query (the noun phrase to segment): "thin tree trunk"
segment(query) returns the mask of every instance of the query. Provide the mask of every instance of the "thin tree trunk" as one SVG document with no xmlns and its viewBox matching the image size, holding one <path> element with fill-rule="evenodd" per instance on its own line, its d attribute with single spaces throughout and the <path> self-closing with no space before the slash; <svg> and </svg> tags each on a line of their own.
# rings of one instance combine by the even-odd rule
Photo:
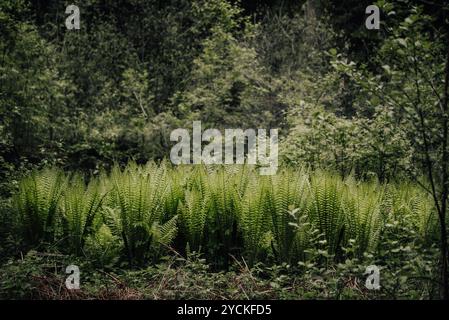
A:
<svg viewBox="0 0 449 320">
<path fill-rule="evenodd" d="M 443 139 L 442 162 L 442 178 L 441 211 L 439 215 L 440 220 L 441 252 L 441 258 L 442 286 L 441 290 L 443 299 L 448 300 L 449 298 L 448 262 L 448 254 L 447 233 L 446 224 L 447 200 L 449 192 L 448 169 L 449 154 L 448 147 L 448 140 L 449 126 L 448 122 L 449 104 L 449 50 L 448 48 L 445 72 L 444 97 L 443 104 Z"/>
</svg>

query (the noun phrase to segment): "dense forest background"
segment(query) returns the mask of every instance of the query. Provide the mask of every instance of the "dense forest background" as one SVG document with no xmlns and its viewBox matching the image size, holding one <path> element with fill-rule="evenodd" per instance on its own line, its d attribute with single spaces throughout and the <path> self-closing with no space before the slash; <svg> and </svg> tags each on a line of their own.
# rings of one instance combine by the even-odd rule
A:
<svg viewBox="0 0 449 320">
<path fill-rule="evenodd" d="M 442 35 L 445 31 L 443 4 L 424 1 L 378 1 L 382 13 L 380 30 L 367 30 L 365 9 L 372 1 L 186 1 L 86 1 L 80 4 L 81 30 L 66 30 L 65 25 L 67 1 L 37 1 L 2 1 L 0 9 L 0 75 L 0 168 L 1 180 L 4 184 L 12 173 L 35 166 L 54 164 L 68 169 L 94 172 L 111 166 L 114 162 L 125 163 L 131 158 L 139 162 L 167 157 L 170 149 L 169 133 L 175 128 L 191 126 L 192 120 L 202 120 L 205 126 L 221 128 L 280 128 L 283 144 L 280 154 L 284 162 L 333 167 L 345 175 L 354 170 L 358 175 L 376 175 L 383 180 L 416 169 L 418 145 L 413 143 L 414 132 L 400 129 L 408 124 L 396 105 L 406 106 L 409 102 L 385 98 L 390 96 L 405 99 L 397 87 L 411 85 L 406 57 L 413 49 L 417 55 L 432 55 L 430 59 L 421 56 L 419 75 L 440 68 L 440 72 L 431 76 L 441 77 L 441 65 L 444 61 Z M 422 99 L 434 104 L 433 87 L 424 79 L 420 82 Z M 420 48 L 401 47 L 400 39 L 419 37 L 422 44 Z M 364 74 L 356 77 L 352 69 L 354 63 Z M 362 82 L 374 81 L 377 87 L 366 88 Z M 437 88 L 442 80 L 430 79 Z M 383 98 L 373 92 L 373 88 L 382 93 Z M 9 187 L 4 186 L 1 192 L 8 193 Z M 400 80 L 398 72 L 407 76 Z"/>
</svg>

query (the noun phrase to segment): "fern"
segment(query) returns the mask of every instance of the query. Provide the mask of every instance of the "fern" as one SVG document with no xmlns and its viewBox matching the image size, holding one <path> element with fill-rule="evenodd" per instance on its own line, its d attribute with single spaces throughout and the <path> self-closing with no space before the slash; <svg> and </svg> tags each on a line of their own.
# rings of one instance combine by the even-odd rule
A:
<svg viewBox="0 0 449 320">
<path fill-rule="evenodd" d="M 242 204 L 239 217 L 240 227 L 242 231 L 245 248 L 245 252 L 249 263 L 254 264 L 261 252 L 265 250 L 264 245 L 267 234 L 271 230 L 270 219 L 267 208 L 267 203 L 269 199 L 268 195 L 271 187 L 269 178 L 265 177 L 260 178 L 256 178 L 253 176 L 249 184 L 244 198 Z"/>
<path fill-rule="evenodd" d="M 63 234 L 63 242 L 66 243 L 71 252 L 76 254 L 80 254 L 84 247 L 87 237 L 93 233 L 94 220 L 100 210 L 104 196 L 101 194 L 98 180 L 92 180 L 86 189 L 83 179 L 79 175 L 75 175 L 72 179 L 69 188 L 65 191 L 61 206 L 61 222 Z"/>
<path fill-rule="evenodd" d="M 410 230 L 415 230 L 422 241 L 430 242 L 436 233 L 437 235 L 438 222 L 435 208 L 430 195 L 423 192 L 419 187 L 408 182 L 405 182 L 393 185 L 389 185 L 388 192 L 383 208 L 386 213 L 389 221 L 400 221 L 403 226 Z"/>
<path fill-rule="evenodd" d="M 194 189 L 186 192 L 185 199 L 179 208 L 179 215 L 181 222 L 181 226 L 183 233 L 185 236 L 190 249 L 194 251 L 200 251 L 201 247 L 203 243 L 205 226 L 208 213 L 209 213 L 209 205 L 210 201 L 208 195 L 203 196 L 200 191 Z"/>
<path fill-rule="evenodd" d="M 163 224 L 164 205 L 167 189 L 167 173 L 165 168 L 158 168 L 155 164 L 151 163 L 144 167 L 139 167 L 135 163 L 131 163 L 123 172 L 118 167 L 114 167 L 111 174 L 111 179 L 114 188 L 112 192 L 112 203 L 113 207 L 105 210 L 105 220 L 114 233 L 122 237 L 126 253 L 130 262 L 141 264 L 148 258 L 155 258 L 155 253 L 160 252 L 160 245 L 168 245 L 170 241 L 174 238 L 173 234 L 176 232 L 175 217 Z"/>
<path fill-rule="evenodd" d="M 164 210 L 165 212 L 165 218 L 169 219 L 173 217 L 177 214 L 180 204 L 184 201 L 185 195 L 185 188 L 187 187 L 188 175 L 188 171 L 180 171 L 183 169 L 179 169 L 179 171 L 171 170 L 167 170 L 167 195 L 165 198 Z M 168 166 L 164 164 L 162 165 Z"/>
<path fill-rule="evenodd" d="M 338 249 L 341 247 L 344 234 L 345 213 L 343 203 L 343 184 L 339 177 L 335 176 L 318 173 L 312 178 L 311 197 L 311 202 L 308 209 L 311 220 L 315 228 L 317 228 L 321 234 L 323 234 L 325 242 L 324 248 L 332 255 L 336 254 Z"/>
<path fill-rule="evenodd" d="M 250 264 L 273 257 L 279 262 L 293 263 L 308 259 L 315 249 L 325 249 L 330 256 L 342 257 L 353 251 L 360 258 L 366 252 L 375 251 L 387 224 L 397 226 L 408 232 L 399 232 L 405 241 L 432 241 L 437 233 L 438 222 L 431 198 L 415 185 L 403 182 L 384 186 L 375 181 L 362 183 L 350 177 L 343 181 L 338 176 L 323 172 L 311 172 L 286 168 L 274 176 L 262 176 L 251 166 L 182 166 L 174 168 L 166 162 L 158 164 L 151 162 L 143 166 L 132 163 L 122 170 L 116 165 L 109 174 L 103 173 L 86 186 L 82 178 L 77 174 L 69 181 L 61 171 L 53 168 L 34 173 L 20 181 L 18 190 L 13 199 L 18 224 L 28 244 L 37 245 L 43 242 L 64 245 L 68 253 L 101 252 L 105 262 L 115 260 L 107 253 L 116 254 L 119 248 L 132 264 L 141 264 L 147 261 L 156 261 L 169 246 L 175 245 L 175 249 L 199 251 L 213 265 L 226 268 L 232 255 L 244 254 Z M 354 243 L 355 251 L 342 250 L 350 243 Z"/>
<path fill-rule="evenodd" d="M 347 190 L 345 196 L 346 226 L 346 241 L 354 240 L 357 248 L 356 254 L 360 257 L 365 252 L 371 252 L 375 250 L 377 246 L 382 225 L 381 204 L 383 200 L 384 188 L 377 183 L 368 183 L 358 184 L 350 177 L 346 182 Z"/>
<path fill-rule="evenodd" d="M 308 229 L 298 226 L 303 226 L 306 222 L 307 211 L 307 206 L 309 194 L 309 188 L 308 175 L 303 171 L 294 172 L 288 171 L 284 171 L 271 179 L 272 182 L 265 205 L 270 216 L 273 236 L 275 241 L 274 246 L 275 254 L 279 261 L 290 262 L 297 259 L 303 252 L 305 248 L 305 240 L 308 236 L 304 233 Z"/>
<path fill-rule="evenodd" d="M 67 180 L 65 176 L 60 170 L 54 169 L 47 169 L 40 172 L 33 171 L 31 175 L 21 180 L 18 192 L 13 198 L 14 206 L 19 218 L 20 228 L 24 234 L 24 238 L 30 245 L 37 245 L 44 241 L 54 241 L 58 225 L 58 205 Z"/>
<path fill-rule="evenodd" d="M 216 264 L 223 264 L 227 267 L 229 260 L 229 255 L 239 244 L 237 219 L 237 215 L 239 211 L 240 203 L 239 190 L 236 183 L 236 176 L 232 174 L 228 175 L 222 167 L 218 170 L 209 172 L 205 179 L 205 184 L 203 193 L 207 193 L 210 200 L 210 208 L 206 223 L 207 243 L 209 250 L 209 256 L 214 258 Z"/>
</svg>

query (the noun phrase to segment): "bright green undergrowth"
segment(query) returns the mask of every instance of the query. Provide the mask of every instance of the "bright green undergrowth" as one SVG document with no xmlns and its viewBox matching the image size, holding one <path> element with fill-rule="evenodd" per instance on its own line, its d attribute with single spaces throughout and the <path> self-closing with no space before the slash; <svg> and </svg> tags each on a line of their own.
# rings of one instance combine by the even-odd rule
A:
<svg viewBox="0 0 449 320">
<path fill-rule="evenodd" d="M 19 189 L 12 200 L 15 229 L 28 247 L 40 249 L 43 245 L 50 245 L 65 253 L 82 256 L 93 255 L 102 262 L 125 261 L 132 265 L 158 262 L 162 256 L 187 254 L 197 252 L 213 265 L 226 268 L 233 257 L 243 257 L 250 266 L 258 262 L 295 263 L 309 261 L 319 252 L 329 261 L 336 262 L 380 252 L 379 241 L 398 220 L 405 231 L 404 240 L 430 243 L 437 235 L 436 229 L 437 223 L 430 197 L 416 185 L 407 182 L 382 184 L 377 181 L 358 181 L 352 177 L 343 178 L 328 172 L 288 168 L 280 169 L 275 176 L 261 176 L 255 168 L 248 166 L 186 166 L 174 167 L 164 162 L 157 164 L 151 162 L 142 166 L 132 163 L 124 168 L 114 167 L 112 171 L 95 177 L 83 177 L 78 174 L 67 174 L 57 169 L 48 169 L 34 172 L 20 181 Z"/>
</svg>

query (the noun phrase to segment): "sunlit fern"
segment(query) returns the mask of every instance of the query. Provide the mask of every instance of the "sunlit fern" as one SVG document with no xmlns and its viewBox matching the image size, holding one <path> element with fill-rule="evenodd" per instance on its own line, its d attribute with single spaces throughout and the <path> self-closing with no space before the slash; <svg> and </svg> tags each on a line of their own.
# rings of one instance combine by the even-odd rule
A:
<svg viewBox="0 0 449 320">
<path fill-rule="evenodd" d="M 273 176 L 261 176 L 254 167 L 237 165 L 223 166 L 174 166 L 165 162 L 158 165 L 152 161 L 143 167 L 131 162 L 124 170 L 115 165 L 110 174 L 102 173 L 86 187 L 82 178 L 77 175 L 68 182 L 64 174 L 55 168 L 33 173 L 19 182 L 19 190 L 13 199 L 18 225 L 29 245 L 37 245 L 44 242 L 52 243 L 74 254 L 80 254 L 89 238 L 89 249 L 116 252 L 121 248 L 132 264 L 139 264 L 151 260 L 155 261 L 170 246 L 182 253 L 187 249 L 200 252 L 213 264 L 226 268 L 232 256 L 243 255 L 249 264 L 272 257 L 278 262 L 294 263 L 308 258 L 313 250 L 324 249 L 332 256 L 343 257 L 346 246 L 354 244 L 356 254 L 360 257 L 366 252 L 373 252 L 378 246 L 379 236 L 386 226 L 394 224 L 408 232 L 399 232 L 408 241 L 413 240 L 433 241 L 437 233 L 438 222 L 431 198 L 415 184 L 402 182 L 384 186 L 375 181 L 356 181 L 352 176 L 343 181 L 339 176 L 324 172 L 285 168 Z M 114 241 L 114 245 L 108 246 L 107 241 Z"/>
<path fill-rule="evenodd" d="M 271 232 L 271 223 L 268 208 L 269 195 L 271 187 L 270 180 L 268 177 L 257 177 L 253 175 L 250 180 L 245 195 L 242 200 L 241 206 L 239 209 L 239 225 L 242 232 L 245 250 L 244 251 L 249 264 L 254 264 L 261 252 L 267 249 L 266 244 L 267 233 Z"/>
<path fill-rule="evenodd" d="M 402 183 L 393 184 L 389 186 L 384 206 L 384 210 L 388 215 L 387 217 L 389 222 L 399 221 L 404 228 L 408 230 L 412 230 L 424 241 L 430 241 L 437 233 L 438 224 L 436 211 L 430 195 L 423 191 L 420 187 L 408 182 L 400 182 Z"/>
<path fill-rule="evenodd" d="M 80 254 L 84 247 L 87 237 L 94 232 L 94 220 L 101 208 L 101 205 L 105 195 L 100 192 L 99 180 L 92 180 L 86 188 L 83 178 L 79 175 L 75 175 L 70 182 L 70 186 L 65 190 L 63 198 L 61 202 L 61 215 L 62 239 L 62 243 L 66 244 L 66 249 L 76 254 Z"/>
<path fill-rule="evenodd" d="M 351 176 L 345 181 L 346 185 L 345 202 L 344 206 L 346 214 L 346 240 L 353 239 L 356 246 L 356 253 L 359 257 L 365 252 L 371 252 L 375 250 L 377 246 L 382 224 L 381 206 L 383 199 L 384 191 L 384 187 L 376 182 L 357 183 Z"/>
<path fill-rule="evenodd" d="M 306 233 L 308 229 L 303 227 L 307 221 L 307 204 L 309 200 L 309 186 L 308 175 L 304 170 L 294 171 L 282 171 L 270 179 L 271 183 L 266 196 L 265 205 L 267 212 L 271 219 L 271 226 L 274 239 L 274 252 L 279 261 L 285 261 L 289 262 L 297 259 L 301 256 L 305 246 Z"/>
<path fill-rule="evenodd" d="M 20 181 L 18 193 L 14 196 L 13 200 L 14 206 L 19 218 L 20 227 L 24 235 L 24 239 L 30 244 L 37 245 L 44 241 L 54 241 L 57 229 L 58 215 L 58 207 L 61 196 L 67 182 L 65 175 L 60 170 L 54 169 L 46 169 L 39 172 L 35 171 Z"/>
<path fill-rule="evenodd" d="M 199 190 L 193 189 L 186 192 L 185 198 L 181 205 L 178 208 L 180 220 L 181 230 L 187 240 L 190 250 L 199 252 L 203 243 L 205 226 L 208 213 L 209 213 L 210 199 L 207 194 L 203 195 Z"/>
<path fill-rule="evenodd" d="M 239 188 L 240 188 L 238 176 L 234 174 L 228 175 L 222 167 L 217 170 L 211 171 L 205 176 L 204 187 L 209 198 L 210 209 L 206 222 L 206 228 L 207 244 L 209 248 L 209 256 L 214 258 L 216 263 L 228 264 L 229 256 L 233 249 L 239 245 L 238 235 L 237 216 L 239 212 L 240 200 Z"/>
<path fill-rule="evenodd" d="M 176 216 L 172 217 L 168 222 L 163 223 L 164 207 L 164 203 L 167 191 L 167 187 L 166 172 L 165 168 L 159 168 L 154 164 L 149 164 L 144 167 L 140 167 L 133 163 L 130 163 L 125 170 L 121 171 L 118 167 L 114 167 L 111 174 L 111 180 L 113 184 L 113 189 L 111 193 L 112 202 L 112 206 L 105 209 L 105 220 L 114 233 L 122 237 L 126 253 L 130 262 L 135 263 L 142 263 L 147 258 L 154 258 L 163 246 L 170 244 L 176 234 Z"/>
<path fill-rule="evenodd" d="M 344 236 L 345 226 L 345 212 L 343 204 L 343 197 L 344 187 L 343 183 L 339 177 L 323 173 L 317 173 L 313 175 L 311 191 L 311 201 L 309 205 L 309 213 L 311 221 L 314 225 L 324 237 L 325 243 L 324 248 L 331 254 L 336 254 L 338 249 L 341 247 Z"/>
</svg>

